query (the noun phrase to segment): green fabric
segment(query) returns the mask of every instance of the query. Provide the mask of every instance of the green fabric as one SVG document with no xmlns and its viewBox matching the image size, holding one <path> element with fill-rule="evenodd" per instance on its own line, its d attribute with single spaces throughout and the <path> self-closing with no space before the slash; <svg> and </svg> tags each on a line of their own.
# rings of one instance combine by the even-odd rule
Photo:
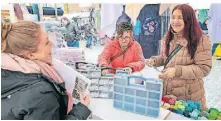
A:
<svg viewBox="0 0 221 121">
<path fill-rule="evenodd" d="M 198 20 L 202 23 L 208 18 L 208 13 L 206 9 L 203 9 L 199 10 L 198 16 Z"/>
</svg>

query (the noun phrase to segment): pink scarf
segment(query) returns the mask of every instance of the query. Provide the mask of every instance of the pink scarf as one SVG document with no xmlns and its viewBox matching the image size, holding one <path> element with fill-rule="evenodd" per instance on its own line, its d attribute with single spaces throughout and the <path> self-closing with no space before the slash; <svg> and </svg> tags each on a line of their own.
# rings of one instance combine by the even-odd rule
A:
<svg viewBox="0 0 221 121">
<path fill-rule="evenodd" d="M 52 66 L 49 65 L 44 62 L 36 60 L 32 61 L 32 60 L 25 59 L 15 55 L 7 53 L 1 53 L 1 68 L 13 71 L 17 71 L 25 73 L 42 73 L 42 74 L 51 78 L 57 82 L 60 83 L 64 82 L 60 76 L 57 73 Z M 72 108 L 73 101 L 72 100 L 72 95 L 66 91 L 66 92 L 68 96 L 68 107 L 67 112 L 70 112 Z"/>
</svg>

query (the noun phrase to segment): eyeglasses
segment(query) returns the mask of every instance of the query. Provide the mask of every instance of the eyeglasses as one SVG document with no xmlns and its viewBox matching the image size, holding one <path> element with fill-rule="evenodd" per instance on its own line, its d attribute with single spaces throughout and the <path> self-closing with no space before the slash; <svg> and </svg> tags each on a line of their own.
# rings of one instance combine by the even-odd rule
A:
<svg viewBox="0 0 221 121">
<path fill-rule="evenodd" d="M 121 37 L 118 39 L 123 40 L 130 40 L 132 38 L 127 36 L 125 37 Z"/>
</svg>

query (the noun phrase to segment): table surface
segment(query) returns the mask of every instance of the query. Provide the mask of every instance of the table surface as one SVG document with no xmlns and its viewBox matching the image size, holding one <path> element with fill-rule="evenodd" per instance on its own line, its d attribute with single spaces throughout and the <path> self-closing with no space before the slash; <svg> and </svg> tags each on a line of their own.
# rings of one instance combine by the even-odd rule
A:
<svg viewBox="0 0 221 121">
<path fill-rule="evenodd" d="M 191 119 L 178 114 L 171 112 L 167 118 L 166 120 L 191 120 Z"/>
<path fill-rule="evenodd" d="M 162 108 L 160 108 L 160 114 L 158 118 L 151 117 L 142 115 L 129 112 L 114 108 L 113 105 L 113 100 L 111 99 L 98 99 L 92 98 L 89 107 L 91 110 L 93 115 L 94 115 L 102 119 L 107 120 L 157 120 L 155 119 L 161 120 L 165 120 L 170 113 L 170 111 Z M 92 117 L 93 119 L 93 116 Z"/>
</svg>

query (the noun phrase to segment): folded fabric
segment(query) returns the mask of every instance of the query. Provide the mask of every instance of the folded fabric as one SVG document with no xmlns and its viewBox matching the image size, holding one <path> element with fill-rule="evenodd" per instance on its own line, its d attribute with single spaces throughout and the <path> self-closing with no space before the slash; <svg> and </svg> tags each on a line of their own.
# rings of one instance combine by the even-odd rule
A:
<svg viewBox="0 0 221 121">
<path fill-rule="evenodd" d="M 191 114 L 190 113 L 191 118 L 197 120 L 200 113 L 200 111 L 196 109 L 195 108 Z"/>
</svg>

